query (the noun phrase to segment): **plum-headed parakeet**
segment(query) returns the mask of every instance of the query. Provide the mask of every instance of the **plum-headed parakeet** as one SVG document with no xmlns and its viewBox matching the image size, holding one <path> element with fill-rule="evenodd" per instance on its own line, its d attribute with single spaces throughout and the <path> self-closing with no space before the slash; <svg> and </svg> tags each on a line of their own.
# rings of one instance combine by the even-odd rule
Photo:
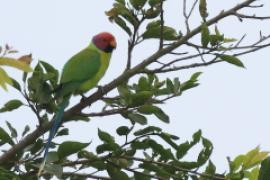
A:
<svg viewBox="0 0 270 180">
<path fill-rule="evenodd" d="M 70 58 L 64 66 L 62 74 L 60 81 L 60 86 L 56 93 L 57 98 L 60 99 L 59 108 L 53 120 L 54 122 L 53 126 L 50 131 L 49 137 L 45 149 L 43 162 L 40 167 L 38 174 L 39 177 L 44 168 L 48 152 L 52 139 L 55 135 L 57 130 L 61 124 L 61 122 L 64 112 L 64 110 L 68 104 L 71 95 L 82 94 L 88 91 L 97 85 L 99 81 L 104 75 L 109 65 L 112 52 L 116 47 L 116 41 L 113 35 L 107 32 L 103 32 L 94 36 L 89 46 L 84 49 Z"/>
</svg>

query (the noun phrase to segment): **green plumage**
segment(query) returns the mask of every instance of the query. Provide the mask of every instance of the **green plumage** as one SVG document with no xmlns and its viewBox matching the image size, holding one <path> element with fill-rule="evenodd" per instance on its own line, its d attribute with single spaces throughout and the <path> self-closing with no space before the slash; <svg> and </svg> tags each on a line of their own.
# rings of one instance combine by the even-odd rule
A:
<svg viewBox="0 0 270 180">
<path fill-rule="evenodd" d="M 60 82 L 62 86 L 58 96 L 62 97 L 71 94 L 81 94 L 91 89 L 96 86 L 98 82 L 104 75 L 108 67 L 111 55 L 111 53 L 107 53 L 100 50 L 93 44 L 90 44 L 89 46 L 72 57 L 65 65 L 63 69 L 62 76 Z"/>
<path fill-rule="evenodd" d="M 55 115 L 53 119 L 53 125 L 50 131 L 48 140 L 45 148 L 43 161 L 40 166 L 38 173 L 38 177 L 40 176 L 45 166 L 47 157 L 52 140 L 61 124 L 64 113 L 65 108 L 68 106 L 71 95 L 82 94 L 95 87 L 99 81 L 104 75 L 109 65 L 112 50 L 116 47 L 115 38 L 109 33 L 104 32 L 99 34 L 94 37 L 90 45 L 72 57 L 64 66 L 62 74 L 60 81 L 60 85 L 56 92 L 56 99 L 58 100 L 59 104 L 58 110 Z"/>
</svg>

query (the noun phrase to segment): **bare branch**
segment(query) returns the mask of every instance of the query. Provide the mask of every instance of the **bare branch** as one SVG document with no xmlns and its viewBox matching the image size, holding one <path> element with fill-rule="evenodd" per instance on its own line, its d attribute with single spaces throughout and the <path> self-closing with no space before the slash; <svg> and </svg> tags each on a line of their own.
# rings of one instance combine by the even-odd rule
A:
<svg viewBox="0 0 270 180">
<path fill-rule="evenodd" d="M 164 12 L 163 5 L 164 1 L 162 0 L 161 0 L 160 9 L 160 19 L 161 23 L 160 34 L 160 40 L 159 49 L 162 49 L 163 48 L 164 38 Z"/>
<path fill-rule="evenodd" d="M 212 61 L 201 63 L 195 63 L 187 65 L 180 66 L 176 66 L 171 68 L 162 69 L 146 70 L 142 70 L 141 73 L 163 73 L 177 71 L 187 69 L 199 67 L 208 66 L 212 64 L 221 62 L 223 62 L 219 60 L 217 61 Z"/>
<path fill-rule="evenodd" d="M 270 19 L 270 16 L 260 16 L 252 15 L 248 15 L 237 13 L 234 14 L 234 15 L 239 18 L 240 21 L 243 21 L 243 19 L 252 19 L 263 20 Z"/>
<path fill-rule="evenodd" d="M 75 177 L 88 178 L 100 180 L 110 180 L 112 179 L 108 177 L 95 175 L 83 173 L 79 173 L 67 172 L 63 172 L 63 176 Z"/>
<path fill-rule="evenodd" d="M 215 176 L 203 173 L 200 173 L 195 170 L 195 171 L 183 168 L 181 168 L 177 166 L 172 165 L 172 164 L 160 162 L 152 160 L 148 160 L 140 158 L 134 157 L 125 156 L 121 156 L 118 158 L 122 158 L 124 159 L 137 161 L 147 163 L 156 164 L 161 166 L 166 167 L 172 168 L 178 171 L 187 173 L 199 175 L 199 176 L 213 179 L 214 180 L 225 180 L 225 177 Z"/>
<path fill-rule="evenodd" d="M 82 116 L 89 117 L 106 116 L 118 114 L 120 114 L 128 111 L 128 108 L 118 108 L 120 109 L 116 109 L 108 110 L 104 111 L 95 113 L 83 113 L 79 114 Z"/>
<path fill-rule="evenodd" d="M 183 16 L 185 17 L 185 21 L 186 27 L 187 32 L 190 32 L 189 19 L 191 16 L 197 3 L 198 3 L 198 0 L 196 0 L 194 1 L 192 6 L 188 14 L 187 11 L 187 1 L 185 0 L 183 0 Z"/>
</svg>

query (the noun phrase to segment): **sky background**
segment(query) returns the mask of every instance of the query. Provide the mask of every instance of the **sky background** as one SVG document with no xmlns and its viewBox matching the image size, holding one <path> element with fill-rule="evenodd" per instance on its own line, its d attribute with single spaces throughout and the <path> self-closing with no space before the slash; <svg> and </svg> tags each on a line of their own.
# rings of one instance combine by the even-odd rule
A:
<svg viewBox="0 0 270 180">
<path fill-rule="evenodd" d="M 270 65 L 270 48 L 241 57 L 247 69 L 238 68 L 224 63 L 204 68 L 192 69 L 170 74 L 170 78 L 177 77 L 184 81 L 193 73 L 199 71 L 204 72 L 200 79 L 200 86 L 185 93 L 180 97 L 166 103 L 163 108 L 170 116 L 171 124 L 160 123 L 157 119 L 150 119 L 150 124 L 161 126 L 166 131 L 179 136 L 183 142 L 191 138 L 192 134 L 199 129 L 203 130 L 203 135 L 211 140 L 215 146 L 212 159 L 221 173 L 227 167 L 226 156 L 234 157 L 246 152 L 259 145 L 264 150 L 270 151 L 269 135 L 270 103 L 270 85 L 269 81 L 270 73 L 269 69 Z M 118 43 L 117 49 L 113 55 L 110 67 L 100 85 L 107 83 L 118 76 L 122 71 L 126 62 L 128 36 L 114 24 L 110 23 L 104 13 L 106 10 L 110 9 L 113 1 L 57 0 L 48 0 L 44 1 L 38 0 L 12 0 L 6 1 L 0 0 L 1 9 L 0 14 L 1 19 L 0 38 L 0 45 L 8 44 L 20 51 L 20 55 L 32 53 L 34 58 L 33 66 L 39 60 L 43 60 L 60 69 L 69 58 L 88 44 L 94 34 L 103 31 L 109 31 L 115 35 Z M 79 139 L 84 142 L 94 141 L 90 148 L 94 148 L 98 140 L 96 135 L 98 127 L 114 134 L 117 127 L 121 125 L 128 125 L 127 121 L 119 116 L 112 116 L 104 118 L 93 118 L 90 123 L 79 122 L 66 124 L 66 128 L 71 126 L 69 140 Z M 256 41 L 260 30 L 266 35 L 270 33 L 270 21 L 245 21 L 241 24 L 235 17 L 231 17 L 218 24 L 220 30 L 227 37 L 239 38 L 246 33 L 248 36 L 244 43 Z M 5 121 L 9 120 L 21 133 L 26 123 L 34 128 L 37 121 L 28 108 L 21 108 L 11 113 L 0 114 L 0 126 L 6 128 Z M 182 13 L 182 1 L 176 0 L 168 0 L 165 5 L 165 16 L 166 24 L 182 30 L 184 33 Z M 223 9 L 227 9 L 243 1 L 237 0 L 216 1 L 208 0 L 209 17 L 213 17 Z M 155 50 L 155 41 L 150 41 L 135 50 L 133 63 L 137 64 Z M 0 88 L 0 107 L 8 100 L 22 97 L 10 87 L 8 93 Z M 265 7 L 257 11 L 259 15 L 269 15 L 270 3 L 265 0 L 259 3 L 265 3 Z M 10 75 L 18 80 L 22 77 L 20 72 L 7 68 Z M 191 27 L 196 27 L 201 20 L 196 13 L 191 20 Z M 188 159 L 196 159 L 192 154 Z M 255 10 L 251 11 L 244 11 L 253 14 Z M 74 103 L 79 100 L 75 98 Z"/>
</svg>

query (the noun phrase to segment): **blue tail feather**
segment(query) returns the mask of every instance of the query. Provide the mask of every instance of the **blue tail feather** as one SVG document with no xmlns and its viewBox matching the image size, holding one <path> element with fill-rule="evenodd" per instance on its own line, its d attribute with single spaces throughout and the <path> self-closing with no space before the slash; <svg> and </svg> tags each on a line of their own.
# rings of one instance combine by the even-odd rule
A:
<svg viewBox="0 0 270 180">
<path fill-rule="evenodd" d="M 68 106 L 69 102 L 69 98 L 66 99 L 61 102 L 59 109 L 55 116 L 53 120 L 54 122 L 49 134 L 48 140 L 45 147 L 44 155 L 42 164 L 41 164 L 38 172 L 38 176 L 40 176 L 45 166 L 46 161 L 50 145 L 51 145 L 52 140 L 54 137 L 57 131 L 61 124 L 61 123 L 64 113 L 65 108 Z"/>
</svg>

